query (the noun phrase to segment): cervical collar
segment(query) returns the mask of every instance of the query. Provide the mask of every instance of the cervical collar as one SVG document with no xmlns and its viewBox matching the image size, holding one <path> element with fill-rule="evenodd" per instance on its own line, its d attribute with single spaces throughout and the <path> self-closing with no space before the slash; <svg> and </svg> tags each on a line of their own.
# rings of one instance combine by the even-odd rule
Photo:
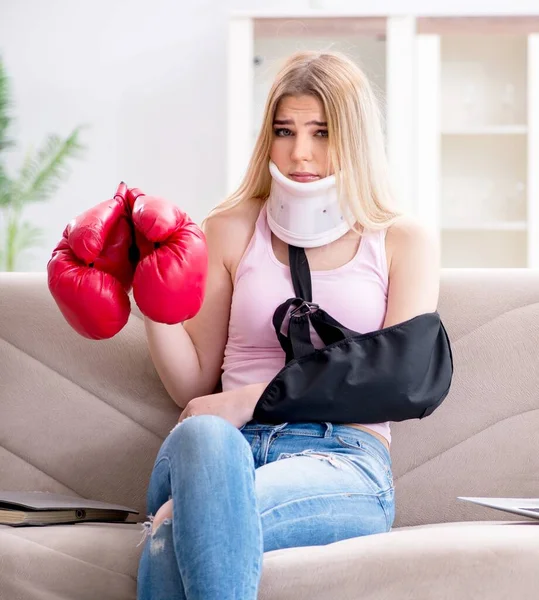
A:
<svg viewBox="0 0 539 600">
<path fill-rule="evenodd" d="M 271 191 L 267 202 L 267 221 L 272 232 L 285 243 L 298 247 L 308 248 L 321 246 L 332 242 L 343 236 L 351 228 L 348 221 L 341 211 L 337 197 L 336 180 L 335 175 L 311 182 L 305 183 L 296 182 L 284 176 L 271 160 L 269 166 L 272 177 Z"/>
</svg>

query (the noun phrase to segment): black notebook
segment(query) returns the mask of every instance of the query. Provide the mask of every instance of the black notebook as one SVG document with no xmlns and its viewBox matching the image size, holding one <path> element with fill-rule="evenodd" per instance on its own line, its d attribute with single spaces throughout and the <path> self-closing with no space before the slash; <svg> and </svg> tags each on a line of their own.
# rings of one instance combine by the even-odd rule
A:
<svg viewBox="0 0 539 600">
<path fill-rule="evenodd" d="M 16 526 L 62 524 L 82 522 L 118 522 L 125 521 L 130 513 L 138 514 L 137 510 L 124 506 L 67 495 L 39 491 L 31 492 L 0 491 L 0 524 Z"/>
</svg>

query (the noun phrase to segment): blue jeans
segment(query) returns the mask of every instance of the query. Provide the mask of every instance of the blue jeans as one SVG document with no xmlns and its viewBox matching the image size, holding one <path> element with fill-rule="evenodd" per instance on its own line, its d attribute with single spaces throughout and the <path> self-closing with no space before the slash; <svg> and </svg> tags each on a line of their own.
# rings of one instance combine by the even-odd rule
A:
<svg viewBox="0 0 539 600">
<path fill-rule="evenodd" d="M 277 425 L 261 424 L 251 420 L 239 430 L 223 418 L 211 415 L 201 415 L 188 418 L 175 427 L 163 443 L 155 462 L 148 490 L 148 511 L 152 516 L 168 499 L 173 498 L 173 519 L 165 519 L 145 541 L 138 572 L 138 600 L 256 600 L 262 568 L 263 553 L 282 548 L 329 544 L 344 539 L 390 531 L 395 515 L 394 491 L 389 451 L 374 436 L 353 427 L 329 423 L 284 423 Z"/>
</svg>

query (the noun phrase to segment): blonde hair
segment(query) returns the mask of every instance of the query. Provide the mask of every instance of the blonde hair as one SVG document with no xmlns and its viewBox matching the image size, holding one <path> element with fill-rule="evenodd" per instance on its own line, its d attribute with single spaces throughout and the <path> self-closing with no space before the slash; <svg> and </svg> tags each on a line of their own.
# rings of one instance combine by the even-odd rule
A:
<svg viewBox="0 0 539 600">
<path fill-rule="evenodd" d="M 270 196 L 271 176 L 269 169 L 270 150 L 274 136 L 273 122 L 280 100 L 286 96 L 310 95 L 319 99 L 324 108 L 328 125 L 328 146 L 329 156 L 335 172 L 338 194 L 343 208 L 347 204 L 355 221 L 364 228 L 376 230 L 390 226 L 401 214 L 394 206 L 390 186 L 380 108 L 370 83 L 362 69 L 342 53 L 330 52 L 300 51 L 289 57 L 278 74 L 270 90 L 265 107 L 262 125 L 245 175 L 237 190 L 212 210 L 208 218 L 250 199 L 256 198 L 264 201 Z"/>
</svg>

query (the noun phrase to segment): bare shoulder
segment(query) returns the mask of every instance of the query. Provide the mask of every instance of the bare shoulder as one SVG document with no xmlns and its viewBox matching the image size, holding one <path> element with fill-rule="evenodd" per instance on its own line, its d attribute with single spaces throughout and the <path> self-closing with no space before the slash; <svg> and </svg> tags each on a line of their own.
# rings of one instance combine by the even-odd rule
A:
<svg viewBox="0 0 539 600">
<path fill-rule="evenodd" d="M 416 218 L 408 216 L 401 216 L 389 228 L 386 235 L 386 246 L 391 254 L 391 260 L 389 271 L 388 303 L 384 326 L 386 327 L 403 322 L 418 315 L 436 310 L 439 296 L 440 270 L 440 261 L 437 236 L 434 231 Z"/>
<path fill-rule="evenodd" d="M 430 239 L 434 241 L 435 239 L 435 233 L 433 228 L 429 227 L 417 218 L 410 215 L 402 215 L 388 228 L 387 237 L 394 244 L 404 243 L 406 244 L 418 239 L 424 241 Z"/>
<path fill-rule="evenodd" d="M 209 242 L 215 246 L 228 270 L 232 274 L 244 253 L 254 232 L 255 224 L 264 203 L 256 199 L 252 199 L 243 202 L 229 209 L 211 216 L 205 222 L 204 230 Z"/>
<path fill-rule="evenodd" d="M 399 258 L 406 260 L 413 261 L 428 254 L 437 261 L 439 254 L 439 244 L 437 235 L 433 228 L 428 226 L 417 218 L 410 215 L 401 215 L 388 229 L 386 236 L 386 252 L 388 260 L 388 265 L 392 265 Z"/>
</svg>

